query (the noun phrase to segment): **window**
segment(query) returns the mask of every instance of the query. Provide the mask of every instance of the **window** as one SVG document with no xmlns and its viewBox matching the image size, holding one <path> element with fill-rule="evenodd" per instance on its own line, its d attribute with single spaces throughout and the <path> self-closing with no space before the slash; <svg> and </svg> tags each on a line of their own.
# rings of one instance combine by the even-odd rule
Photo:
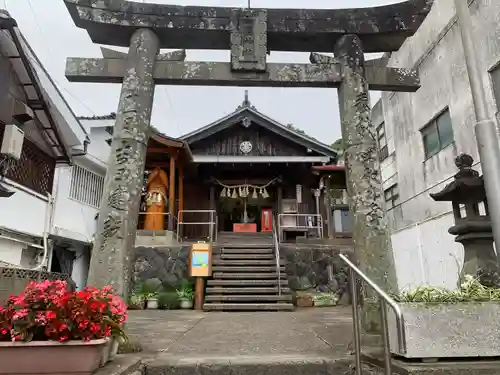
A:
<svg viewBox="0 0 500 375">
<path fill-rule="evenodd" d="M 104 183 L 104 177 L 79 166 L 72 166 L 72 174 L 70 192 L 70 198 L 71 198 L 85 204 L 98 208 L 101 202 L 102 194 Z"/>
<path fill-rule="evenodd" d="M 385 124 L 383 121 L 377 128 L 377 139 L 379 147 L 379 157 L 380 161 L 382 161 L 388 157 L 388 152 L 387 141 L 385 133 Z"/>
<path fill-rule="evenodd" d="M 399 193 L 398 186 L 399 185 L 395 184 L 390 187 L 384 191 L 384 196 L 387 210 L 391 209 L 395 207 L 399 204 Z"/>
<path fill-rule="evenodd" d="M 439 115 L 421 130 L 423 138 L 425 157 L 428 158 L 436 154 L 454 141 L 453 129 L 450 115 L 448 109 L 447 109 Z"/>
</svg>

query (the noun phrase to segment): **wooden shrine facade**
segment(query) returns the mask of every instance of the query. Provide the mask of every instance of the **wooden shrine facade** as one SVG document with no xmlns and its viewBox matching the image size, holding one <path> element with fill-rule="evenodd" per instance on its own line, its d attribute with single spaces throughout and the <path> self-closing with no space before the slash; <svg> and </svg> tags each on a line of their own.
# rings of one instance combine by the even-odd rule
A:
<svg viewBox="0 0 500 375">
<path fill-rule="evenodd" d="M 273 217 L 275 226 L 279 219 L 285 235 L 299 235 L 322 226 L 320 235 L 326 234 L 329 227 L 328 199 L 324 196 L 329 184 L 323 173 L 318 173 L 317 167 L 336 164 L 337 155 L 331 148 L 315 139 L 299 133 L 288 127 L 280 124 L 256 110 L 250 103 L 246 93 L 244 102 L 232 113 L 204 127 L 176 139 L 169 138 L 157 133 L 149 140 L 146 164 L 147 178 L 138 229 L 155 230 L 178 230 L 180 237 L 187 240 L 206 239 L 209 235 L 210 227 L 207 223 L 216 221 L 217 231 L 272 231 Z M 342 169 L 340 179 L 345 188 L 345 176 Z M 159 221 L 160 214 L 165 218 Z M 153 220 L 151 214 L 158 219 Z"/>
</svg>

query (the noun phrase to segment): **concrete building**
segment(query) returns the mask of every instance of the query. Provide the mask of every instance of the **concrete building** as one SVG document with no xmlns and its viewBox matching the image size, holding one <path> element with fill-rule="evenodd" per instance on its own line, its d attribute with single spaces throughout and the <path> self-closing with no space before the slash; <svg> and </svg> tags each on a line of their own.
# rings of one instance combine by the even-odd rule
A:
<svg viewBox="0 0 500 375">
<path fill-rule="evenodd" d="M 377 130 L 380 144 L 382 175 L 396 261 L 399 287 L 411 289 L 424 284 L 455 288 L 459 273 L 459 267 L 463 261 L 463 249 L 446 230 L 453 224 L 451 204 L 434 202 L 428 194 L 443 188 L 457 171 L 453 161 L 460 152 L 470 154 L 476 162 L 475 168 L 481 172 L 474 131 L 475 115 L 459 30 L 452 0 L 441 0 L 434 3 L 432 10 L 416 34 L 405 42 L 401 49 L 390 57 L 388 65 L 395 67 L 418 68 L 422 87 L 415 93 L 383 93 L 381 99 L 373 108 L 373 120 Z M 498 17 L 500 13 L 500 3 L 474 0 L 470 5 L 478 58 L 483 74 L 483 80 L 491 113 L 498 113 L 500 106 L 500 25 Z"/>
</svg>

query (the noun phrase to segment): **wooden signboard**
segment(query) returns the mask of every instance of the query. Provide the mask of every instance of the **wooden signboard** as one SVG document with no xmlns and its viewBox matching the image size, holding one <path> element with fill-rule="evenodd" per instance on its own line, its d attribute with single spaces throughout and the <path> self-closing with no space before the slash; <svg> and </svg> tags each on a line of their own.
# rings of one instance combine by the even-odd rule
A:
<svg viewBox="0 0 500 375">
<path fill-rule="evenodd" d="M 192 245 L 189 260 L 190 260 L 189 264 L 190 276 L 195 277 L 208 277 L 212 276 L 212 249 L 210 244 L 206 243 L 197 243 Z"/>
</svg>

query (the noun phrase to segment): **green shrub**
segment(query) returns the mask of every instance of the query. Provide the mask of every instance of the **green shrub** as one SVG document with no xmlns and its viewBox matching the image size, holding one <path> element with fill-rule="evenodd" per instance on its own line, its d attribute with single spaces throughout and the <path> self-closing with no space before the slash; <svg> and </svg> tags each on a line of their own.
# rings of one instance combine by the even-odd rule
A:
<svg viewBox="0 0 500 375">
<path fill-rule="evenodd" d="M 178 309 L 180 304 L 178 297 L 176 292 L 163 292 L 159 293 L 158 298 L 159 308 L 162 309 L 169 310 Z"/>
<path fill-rule="evenodd" d="M 478 279 L 470 275 L 466 275 L 458 290 L 454 291 L 450 291 L 442 288 L 426 286 L 419 287 L 413 291 L 401 293 L 400 295 L 393 295 L 393 297 L 396 302 L 407 303 L 448 303 L 471 302 L 484 302 L 491 301 L 500 302 L 500 289 L 482 286 Z"/>
</svg>

